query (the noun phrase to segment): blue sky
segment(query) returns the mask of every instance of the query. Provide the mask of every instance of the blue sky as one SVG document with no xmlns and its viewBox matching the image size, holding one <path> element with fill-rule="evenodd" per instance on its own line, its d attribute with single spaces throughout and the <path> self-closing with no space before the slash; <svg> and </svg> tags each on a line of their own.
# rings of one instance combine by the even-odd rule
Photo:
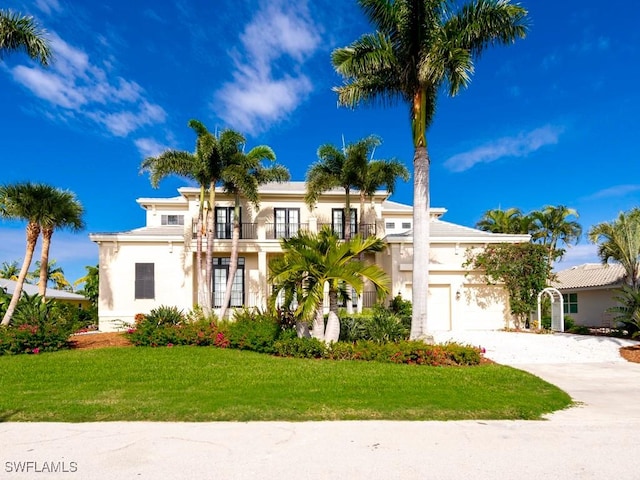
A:
<svg viewBox="0 0 640 480">
<path fill-rule="evenodd" d="M 186 126 L 190 118 L 200 119 L 210 130 L 231 127 L 246 134 L 249 147 L 264 143 L 274 148 L 279 162 L 288 167 L 294 180 L 303 180 L 320 144 L 355 140 L 377 133 L 384 142 L 376 151 L 376 158 L 398 158 L 411 166 L 413 156 L 407 107 L 350 109 L 338 108 L 332 87 L 341 83 L 330 64 L 330 52 L 371 30 L 354 0 L 210 1 L 199 0 L 82 2 L 77 0 L 10 1 L 2 6 L 33 15 L 47 31 L 57 59 L 49 69 L 40 68 L 18 53 L 0 60 L 0 183 L 23 181 L 45 182 L 75 192 L 85 207 L 87 230 L 78 234 L 56 232 L 51 253 L 72 281 L 84 275 L 84 265 L 97 264 L 97 247 L 88 240 L 88 233 L 120 231 L 143 226 L 145 213 L 134 201 L 140 197 L 176 195 L 182 179 L 166 179 L 158 190 L 152 189 L 146 176 L 138 174 L 141 159 L 169 148 L 193 151 L 195 134 Z M 453 99 L 442 93 L 428 138 L 431 161 L 431 205 L 449 209 L 443 219 L 472 227 L 487 209 L 517 207 L 526 212 L 548 205 L 566 205 L 578 210 L 584 230 L 640 204 L 640 163 L 636 160 L 640 95 L 634 81 L 640 77 L 640 29 L 636 27 L 640 6 L 625 0 L 524 0 L 532 21 L 528 37 L 512 45 L 491 48 L 478 60 L 470 88 Z M 0 261 L 22 260 L 24 253 L 24 224 L 4 222 L 0 224 Z M 594 246 L 584 238 L 555 269 L 597 260 Z M 412 203 L 412 183 L 400 184 L 393 200 Z"/>
</svg>

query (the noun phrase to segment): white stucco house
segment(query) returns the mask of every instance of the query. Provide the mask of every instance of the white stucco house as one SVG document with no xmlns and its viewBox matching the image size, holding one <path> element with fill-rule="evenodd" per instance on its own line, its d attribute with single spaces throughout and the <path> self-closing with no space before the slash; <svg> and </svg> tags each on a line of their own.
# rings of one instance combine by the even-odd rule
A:
<svg viewBox="0 0 640 480">
<path fill-rule="evenodd" d="M 430 330 L 485 329 L 502 329 L 511 320 L 506 293 L 500 286 L 488 286 L 482 282 L 478 272 L 470 272 L 463 266 L 468 249 L 481 249 L 490 243 L 530 241 L 528 235 L 493 234 L 447 222 L 441 218 L 447 211 L 442 208 L 431 208 L 430 286 L 428 292 L 412 292 L 412 254 L 414 240 L 412 233 L 412 207 L 388 200 L 387 191 L 377 191 L 365 207 L 365 221 L 361 223 L 357 191 L 352 195 L 351 231 L 357 232 L 364 223 L 363 235 L 375 235 L 386 240 L 387 248 L 368 260 L 381 265 L 392 280 L 390 298 L 400 293 L 406 300 L 415 295 L 429 295 Z M 144 226 L 130 231 L 90 234 L 90 239 L 98 244 L 100 284 L 99 307 L 99 326 L 101 331 L 111 331 L 133 322 L 136 313 L 146 313 L 159 305 L 172 305 L 187 311 L 197 304 L 196 245 L 194 226 L 199 204 L 198 188 L 178 188 L 178 196 L 170 198 L 141 198 L 136 201 L 147 214 Z M 304 181 L 262 186 L 260 209 L 256 211 L 247 203 L 242 204 L 241 217 L 242 231 L 239 249 L 239 267 L 234 281 L 230 307 L 265 307 L 271 291 L 268 276 L 269 260 L 281 254 L 280 239 L 293 236 L 303 229 L 315 232 L 327 224 L 341 237 L 344 233 L 344 191 L 338 189 L 324 193 L 312 210 L 304 203 L 305 187 Z M 219 189 L 214 208 L 215 238 L 203 240 L 213 242 L 213 303 L 218 309 L 224 296 L 230 255 L 233 207 L 233 198 Z M 376 298 L 374 292 L 366 289 L 361 299 L 366 307 Z"/>
<path fill-rule="evenodd" d="M 621 264 L 605 264 L 589 263 L 576 266 L 557 272 L 556 277 L 550 284 L 559 290 L 563 296 L 564 313 L 574 318 L 576 324 L 591 327 L 602 327 L 609 328 L 613 327 L 613 314 L 608 309 L 618 305 L 614 298 L 617 290 L 624 284 L 626 272 Z"/>
</svg>

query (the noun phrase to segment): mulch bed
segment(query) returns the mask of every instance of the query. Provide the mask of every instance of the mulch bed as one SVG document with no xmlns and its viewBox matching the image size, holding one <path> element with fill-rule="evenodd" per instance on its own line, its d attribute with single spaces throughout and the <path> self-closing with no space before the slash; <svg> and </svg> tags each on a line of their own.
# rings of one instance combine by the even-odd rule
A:
<svg viewBox="0 0 640 480">
<path fill-rule="evenodd" d="M 90 349 L 112 347 L 130 347 L 132 344 L 124 333 L 118 332 L 113 332 L 109 333 L 92 333 L 73 335 L 71 338 L 71 344 L 73 349 Z M 630 362 L 640 363 L 640 345 L 624 347 L 619 349 L 621 356 Z M 484 359 L 483 363 L 494 363 L 488 359 Z"/>
</svg>

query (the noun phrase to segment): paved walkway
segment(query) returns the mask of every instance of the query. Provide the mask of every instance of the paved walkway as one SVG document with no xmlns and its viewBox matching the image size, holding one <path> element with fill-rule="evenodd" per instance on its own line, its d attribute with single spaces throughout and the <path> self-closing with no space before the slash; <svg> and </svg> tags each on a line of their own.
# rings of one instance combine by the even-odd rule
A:
<svg viewBox="0 0 640 480">
<path fill-rule="evenodd" d="M 561 387 L 581 405 L 551 415 L 544 421 L 369 422 L 243 423 L 99 423 L 71 424 L 49 423 L 0 423 L 0 479 L 64 478 L 69 479 L 279 479 L 468 479 L 473 478 L 510 479 L 597 479 L 634 480 L 639 477 L 636 452 L 640 443 L 640 365 L 616 359 L 612 361 L 579 363 L 548 363 L 534 362 L 517 366 Z M 29 473 L 15 473 L 16 468 L 29 469 Z M 57 473 L 43 473 L 54 468 L 66 471 Z"/>
</svg>

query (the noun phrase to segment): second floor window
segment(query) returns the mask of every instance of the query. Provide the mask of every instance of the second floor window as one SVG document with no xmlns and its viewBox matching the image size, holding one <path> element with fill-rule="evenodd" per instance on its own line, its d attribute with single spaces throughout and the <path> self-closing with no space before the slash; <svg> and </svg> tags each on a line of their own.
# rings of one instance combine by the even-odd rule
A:
<svg viewBox="0 0 640 480">
<path fill-rule="evenodd" d="M 344 209 L 332 209 L 332 230 L 335 235 L 339 238 L 344 239 L 345 235 L 345 228 Z M 357 232 L 357 211 L 354 207 L 351 210 L 351 220 L 350 218 L 351 234 L 353 237 Z"/>
<path fill-rule="evenodd" d="M 300 208 L 274 208 L 275 239 L 286 238 L 291 238 L 292 236 L 296 236 L 300 227 Z"/>
<path fill-rule="evenodd" d="M 184 225 L 184 215 L 172 215 L 169 214 L 165 215 L 161 215 L 161 225 L 165 226 L 166 225 L 174 226 L 175 225 Z"/>
<path fill-rule="evenodd" d="M 221 239 L 231 239 L 233 231 L 234 211 L 234 207 L 215 207 L 215 224 L 216 238 Z M 242 239 L 242 230 L 241 228 L 240 235 Z M 241 214 L 239 220 L 241 223 Z"/>
</svg>

